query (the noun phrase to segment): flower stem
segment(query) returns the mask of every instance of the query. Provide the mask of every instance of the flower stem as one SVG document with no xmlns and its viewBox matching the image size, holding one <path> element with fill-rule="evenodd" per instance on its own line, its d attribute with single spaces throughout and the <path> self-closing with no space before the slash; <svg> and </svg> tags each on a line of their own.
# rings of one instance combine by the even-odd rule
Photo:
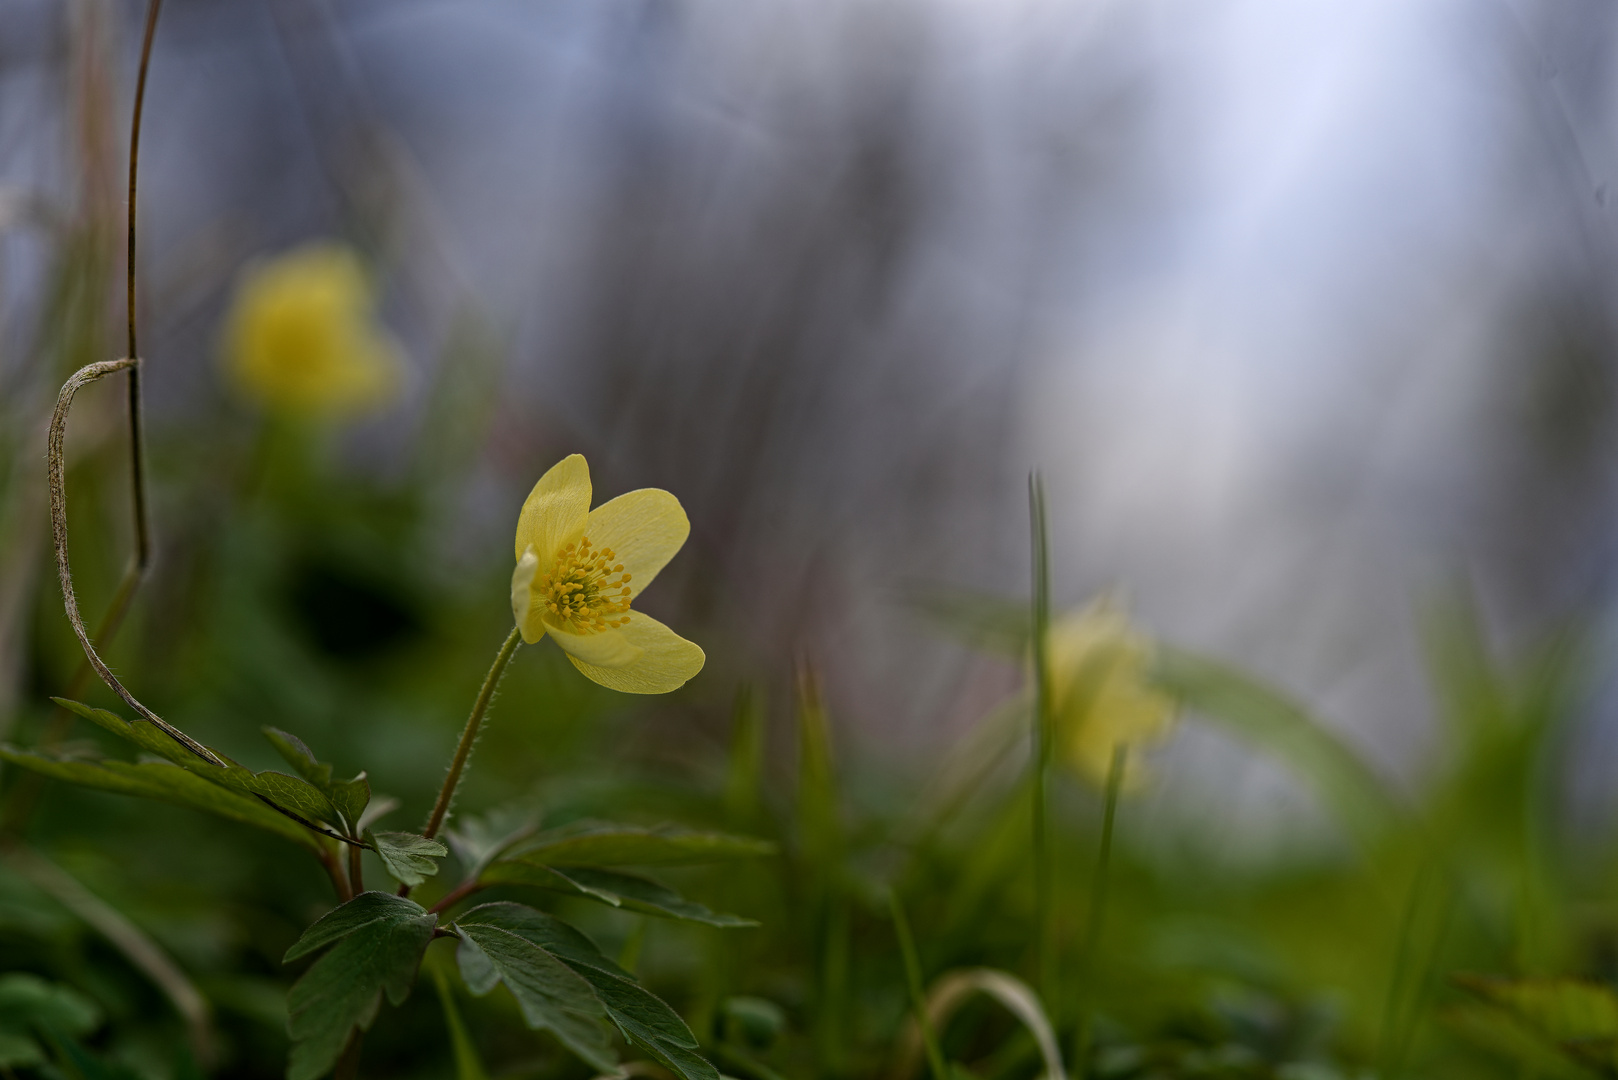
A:
<svg viewBox="0 0 1618 1080">
<path fill-rule="evenodd" d="M 1053 897 L 1053 872 L 1048 817 L 1053 734 L 1053 722 L 1048 665 L 1048 635 L 1050 619 L 1050 576 L 1047 516 L 1042 478 L 1037 471 L 1029 474 L 1032 580 L 1032 647 L 1034 698 L 1030 786 L 1039 986 L 1046 1010 L 1052 1016 L 1059 1015 L 1056 979 L 1059 966 Z"/>
<path fill-rule="evenodd" d="M 455 754 L 434 807 L 423 832 L 426 838 L 431 839 L 436 836 L 446 817 L 460 779 L 468 760 L 482 721 L 505 669 L 521 641 L 519 629 L 514 627 L 499 651 L 486 677 L 462 734 Z M 401 885 L 400 895 L 408 894 L 408 887 Z"/>
</svg>

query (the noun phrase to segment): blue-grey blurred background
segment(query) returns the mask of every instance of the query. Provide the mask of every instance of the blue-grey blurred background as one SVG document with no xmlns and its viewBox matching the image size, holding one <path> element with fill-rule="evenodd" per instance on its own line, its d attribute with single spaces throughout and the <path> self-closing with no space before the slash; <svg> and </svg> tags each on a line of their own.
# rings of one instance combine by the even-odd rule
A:
<svg viewBox="0 0 1618 1080">
<path fill-rule="evenodd" d="M 213 441 L 242 417 L 217 373 L 219 323 L 242 266 L 315 237 L 343 238 L 369 259 L 412 374 L 395 408 L 332 436 L 336 472 L 384 485 L 412 460 L 434 479 L 429 563 L 441 588 L 475 580 L 496 616 L 505 602 L 497 575 L 522 496 L 546 466 L 575 449 L 591 458 L 599 495 L 647 485 L 675 491 L 693 519 L 692 541 L 646 603 L 709 648 L 711 698 L 747 677 L 787 682 L 806 659 L 823 678 L 841 739 L 890 761 L 943 745 L 1017 684 L 1017 665 L 976 655 L 917 615 L 917 592 L 963 588 L 1016 597 L 1028 591 L 1027 473 L 1041 469 L 1050 496 L 1058 603 L 1120 587 L 1140 623 L 1166 640 L 1239 661 L 1293 691 L 1406 783 L 1422 775 L 1433 724 L 1420 644 L 1423 611 L 1435 598 L 1468 592 L 1507 652 L 1571 618 L 1603 635 L 1614 551 L 1614 226 L 1608 188 L 1618 164 L 1614 6 L 1594 0 L 749 0 L 167 0 L 153 58 L 142 150 L 140 274 L 162 572 L 208 549 Z M 43 421 L 71 362 L 121 354 L 124 153 L 143 5 L 121 0 L 0 0 L 0 460 L 0 724 L 51 681 L 37 654 L 54 594 L 45 551 Z M 1237 803 L 1284 833 L 1289 784 L 1212 733 L 1187 731 L 1162 766 L 1188 807 Z M 1611 695 L 1598 669 L 1570 775 L 1596 809 L 1618 758 Z M 86 393 L 73 453 L 106 449 L 109 506 L 116 502 L 118 399 Z M 71 305 L 59 299 L 64 251 L 81 260 Z M 157 600 L 145 617 L 148 636 L 186 609 Z M 105 537 L 128 535 L 111 509 Z"/>
</svg>

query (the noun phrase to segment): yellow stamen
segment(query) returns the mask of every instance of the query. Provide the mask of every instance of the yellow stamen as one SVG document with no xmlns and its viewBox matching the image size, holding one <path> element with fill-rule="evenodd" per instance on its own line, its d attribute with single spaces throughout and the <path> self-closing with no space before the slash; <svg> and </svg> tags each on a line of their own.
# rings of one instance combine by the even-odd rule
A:
<svg viewBox="0 0 1618 1080">
<path fill-rule="evenodd" d="M 562 627 L 577 633 L 595 633 L 626 625 L 631 598 L 630 574 L 624 573 L 622 564 L 613 564 L 614 554 L 610 548 L 593 549 L 588 537 L 561 548 L 549 573 L 536 575 L 531 586 L 536 598 Z"/>
</svg>

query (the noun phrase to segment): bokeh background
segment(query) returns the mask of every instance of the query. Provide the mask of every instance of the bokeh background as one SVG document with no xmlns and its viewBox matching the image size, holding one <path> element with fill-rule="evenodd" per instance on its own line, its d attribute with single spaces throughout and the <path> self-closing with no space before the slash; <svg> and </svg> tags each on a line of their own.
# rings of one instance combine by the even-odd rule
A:
<svg viewBox="0 0 1618 1080">
<path fill-rule="evenodd" d="M 600 497 L 643 485 L 673 490 L 690 513 L 693 537 L 644 605 L 708 649 L 709 668 L 679 695 L 647 704 L 596 691 L 547 650 L 525 650 L 473 781 L 483 799 L 518 795 L 586 760 L 688 778 L 723 750 L 738 684 L 762 694 L 780 756 L 792 756 L 787 703 L 803 670 L 821 682 L 839 754 L 877 801 L 919 775 L 1021 680 L 1020 664 L 974 650 L 929 613 L 940 595 L 1028 595 L 1028 473 L 1041 471 L 1051 504 L 1055 599 L 1068 608 L 1112 588 L 1155 636 L 1255 670 L 1308 703 L 1397 786 L 1417 788 L 1439 755 L 1423 621 L 1464 597 L 1506 654 L 1573 624 L 1592 642 L 1573 727 L 1556 752 L 1569 828 L 1605 836 L 1618 749 L 1607 663 L 1617 502 L 1613 409 L 1618 10 L 1598 0 L 1084 0 L 472 0 L 167 0 L 153 56 L 142 148 L 139 272 L 158 562 L 112 655 L 138 693 L 213 745 L 267 766 L 258 726 L 291 728 L 344 768 L 370 767 L 413 817 L 424 810 L 476 682 L 507 626 L 508 542 L 523 494 L 564 453 L 588 455 Z M 78 662 L 49 565 L 42 447 L 50 404 L 72 369 L 122 354 L 124 159 L 143 5 L 105 0 L 0 0 L 0 734 L 30 742 Z M 344 241 L 365 259 L 408 374 L 387 407 L 343 423 L 282 423 L 222 377 L 221 324 L 245 268 L 315 238 Z M 1288 774 L 1214 731 L 1188 726 L 1161 756 L 1147 820 L 1237 856 L 1316 843 L 1322 815 Z M 121 392 L 109 382 L 82 394 L 70 442 L 79 592 L 93 613 L 110 597 L 130 548 Z"/>
</svg>

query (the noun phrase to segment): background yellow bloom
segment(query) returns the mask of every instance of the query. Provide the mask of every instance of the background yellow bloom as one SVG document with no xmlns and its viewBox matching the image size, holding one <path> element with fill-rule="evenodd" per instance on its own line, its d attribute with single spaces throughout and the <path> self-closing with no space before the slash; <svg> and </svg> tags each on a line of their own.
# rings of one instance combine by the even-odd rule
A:
<svg viewBox="0 0 1618 1080">
<path fill-rule="evenodd" d="M 1143 774 L 1139 751 L 1164 741 L 1172 729 L 1176 703 L 1146 679 L 1154 648 L 1151 639 L 1137 630 L 1112 600 L 1105 598 L 1053 622 L 1049 629 L 1048 650 L 1050 687 L 1058 750 L 1070 767 L 1099 784 L 1105 784 L 1116 748 L 1127 747 L 1124 785 L 1138 783 Z"/>
<path fill-rule="evenodd" d="M 680 549 L 689 533 L 689 522 L 678 500 L 667 491 L 647 488 L 625 493 L 589 511 L 593 491 L 585 458 L 575 453 L 555 465 L 537 482 L 521 510 L 514 544 L 518 562 L 512 581 L 512 608 L 524 640 L 533 644 L 549 633 L 577 669 L 601 685 L 627 693 L 664 693 L 678 688 L 700 671 L 706 659 L 703 651 L 656 620 L 630 609 L 630 603 Z"/>
<path fill-rule="evenodd" d="M 402 366 L 396 345 L 375 320 L 372 292 L 359 260 L 350 249 L 332 242 L 318 242 L 305 245 L 245 271 L 225 323 L 223 342 L 224 361 L 231 379 L 246 396 L 277 412 L 332 417 L 372 410 L 390 400 L 397 392 Z"/>
</svg>

